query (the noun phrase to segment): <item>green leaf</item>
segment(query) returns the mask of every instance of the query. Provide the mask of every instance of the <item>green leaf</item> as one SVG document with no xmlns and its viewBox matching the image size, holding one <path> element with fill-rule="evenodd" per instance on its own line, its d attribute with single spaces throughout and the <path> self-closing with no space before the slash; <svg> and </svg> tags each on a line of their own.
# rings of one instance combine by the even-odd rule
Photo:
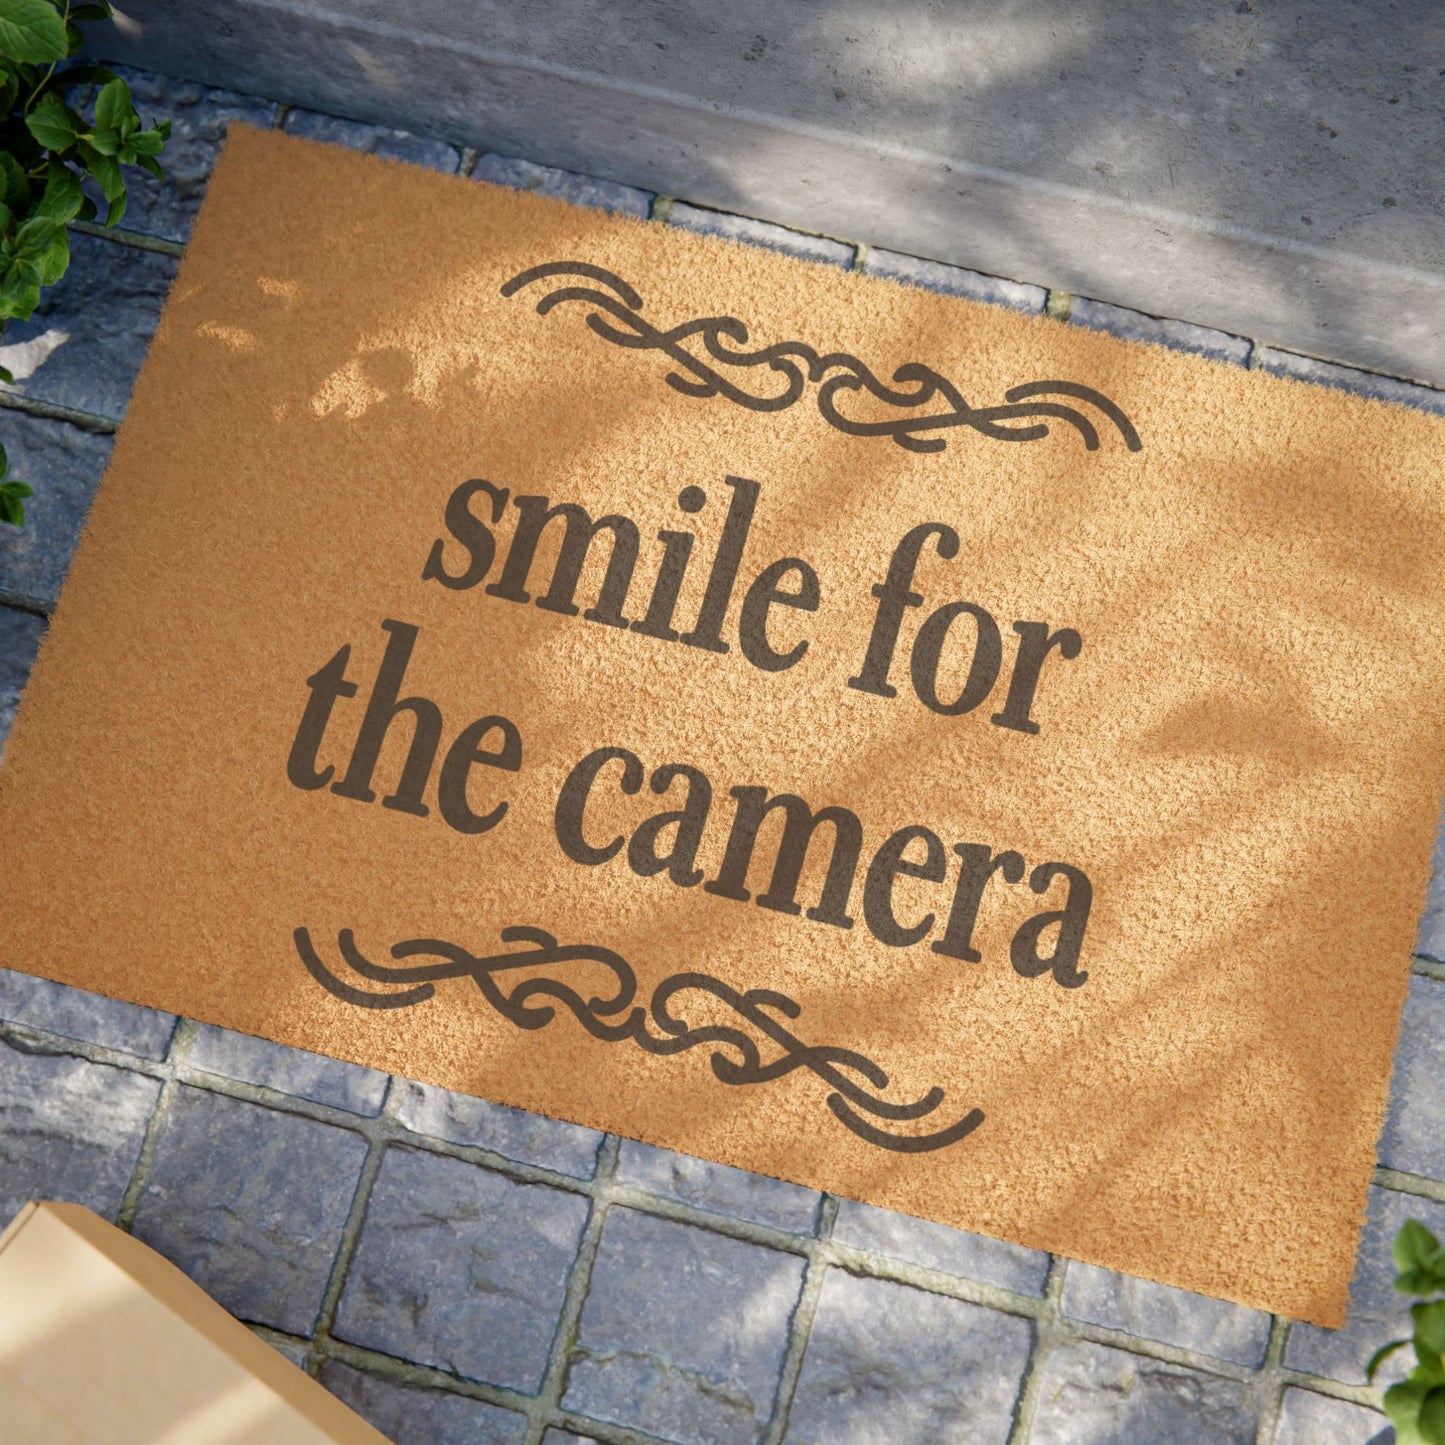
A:
<svg viewBox="0 0 1445 1445">
<path fill-rule="evenodd" d="M 0 522 L 15 526 L 23 526 L 25 519 L 25 511 L 23 505 L 18 499 L 12 498 L 0 488 Z"/>
<path fill-rule="evenodd" d="M 57 228 L 54 238 L 40 258 L 41 284 L 46 287 L 55 284 L 64 274 L 70 264 L 70 256 L 67 231 L 61 224 Z"/>
<path fill-rule="evenodd" d="M 82 133 L 82 125 L 78 116 L 66 106 L 56 93 L 48 91 L 30 114 L 25 117 L 26 127 L 38 143 L 52 151 L 63 151 L 69 148 Z"/>
<path fill-rule="evenodd" d="M 0 481 L 4 480 L 8 471 L 8 459 L 3 445 L 0 445 Z M 12 382 L 14 378 L 7 374 L 5 381 Z"/>
<path fill-rule="evenodd" d="M 1438 1356 L 1445 1353 L 1445 1299 L 1412 1306 L 1411 1313 L 1415 1328 L 1415 1342 L 1418 1350 L 1421 1346 Z"/>
<path fill-rule="evenodd" d="M 40 277 L 39 268 L 31 263 L 17 260 L 12 263 L 0 278 L 0 316 L 29 319 L 39 301 Z"/>
<path fill-rule="evenodd" d="M 112 128 L 96 130 L 89 138 L 89 142 L 94 149 L 102 155 L 111 156 L 116 156 L 121 148 L 121 138 L 118 131 Z"/>
<path fill-rule="evenodd" d="M 80 179 L 64 165 L 56 161 L 51 161 L 47 169 L 45 190 L 35 209 L 35 215 L 49 217 L 62 223 L 74 218 L 81 208 L 84 200 Z"/>
<path fill-rule="evenodd" d="M 20 226 L 16 234 L 16 257 L 40 267 L 41 259 L 50 249 L 57 234 L 63 233 L 63 224 L 49 217 L 36 215 L 29 218 Z"/>
<path fill-rule="evenodd" d="M 95 105 L 95 125 L 97 129 L 119 129 L 126 118 L 134 113 L 129 89 L 125 81 L 117 77 L 105 84 L 98 94 Z"/>
<path fill-rule="evenodd" d="M 9 384 L 13 384 L 14 378 L 12 373 L 5 366 L 0 366 L 0 381 Z M 3 462 L 3 448 L 0 448 L 0 477 L 3 477 L 5 469 Z"/>
<path fill-rule="evenodd" d="M 158 180 L 164 180 L 164 170 L 154 157 L 140 153 L 136 159 L 136 164 L 144 169 Z"/>
<path fill-rule="evenodd" d="M 161 152 L 166 138 L 157 127 L 152 129 L 135 131 L 129 138 L 130 145 L 138 154 L 154 156 Z"/>
<path fill-rule="evenodd" d="M 1387 1416 L 1402 1436 L 1410 1435 L 1418 1438 L 1417 1424 L 1420 1408 L 1426 1396 L 1430 1391 L 1430 1387 L 1407 1381 L 1392 1386 L 1384 1393 L 1383 1402 Z"/>
<path fill-rule="evenodd" d="M 1393 1244 L 1392 1251 L 1395 1264 L 1401 1272 L 1427 1265 L 1440 1248 L 1439 1241 L 1427 1227 L 1415 1220 L 1409 1220 L 1400 1229 Z"/>
<path fill-rule="evenodd" d="M 66 58 L 73 57 L 83 48 L 84 36 L 78 25 L 72 21 L 66 23 L 65 28 L 67 44 L 66 51 Z"/>
<path fill-rule="evenodd" d="M 1375 1374 L 1379 1366 L 1391 1355 L 1400 1349 L 1412 1343 L 1407 1337 L 1392 1342 L 1382 1347 L 1374 1353 L 1367 1365 L 1367 1383 L 1373 1384 Z"/>
<path fill-rule="evenodd" d="M 65 57 L 67 44 L 64 24 L 59 13 L 48 0 L 0 0 L 0 53 L 17 60 L 47 65 Z"/>
<path fill-rule="evenodd" d="M 0 63 L 0 114 L 7 114 L 12 110 L 19 95 L 19 82 L 15 74 L 6 66 Z"/>
<path fill-rule="evenodd" d="M 0 201 L 13 210 L 23 210 L 29 204 L 29 183 L 23 166 L 9 152 L 0 152 Z"/>
<path fill-rule="evenodd" d="M 85 4 L 74 7 L 71 11 L 71 17 L 72 21 L 88 22 L 112 17 L 112 9 L 108 0 L 104 3 L 94 4 Z"/>
<path fill-rule="evenodd" d="M 0 488 L 8 494 L 23 498 L 33 496 L 33 490 L 29 485 L 21 481 L 12 478 L 0 483 Z"/>
<path fill-rule="evenodd" d="M 0 203 L 0 240 L 11 237 L 15 231 L 16 223 L 14 214 L 7 205 Z"/>
<path fill-rule="evenodd" d="M 111 200 L 108 208 L 106 218 L 104 223 L 106 227 L 113 227 L 118 224 L 123 217 L 127 206 L 127 198 L 123 189 L 120 194 Z"/>
<path fill-rule="evenodd" d="M 91 197 L 85 195 L 82 200 L 81 206 L 76 218 L 81 221 L 92 221 L 96 218 L 98 211 L 95 203 Z"/>
<path fill-rule="evenodd" d="M 124 180 L 119 166 L 113 158 L 102 154 L 87 145 L 83 147 L 82 154 L 86 162 L 87 168 L 98 183 L 106 200 L 111 202 L 124 195 L 125 187 Z"/>
<path fill-rule="evenodd" d="M 1432 1232 L 1415 1220 L 1406 1222 L 1397 1235 L 1393 1248 L 1395 1261 L 1400 1272 L 1395 1284 L 1397 1290 L 1408 1293 L 1428 1294 L 1445 1289 L 1445 1251 Z"/>
<path fill-rule="evenodd" d="M 1445 1445 L 1445 1387 L 1436 1386 L 1426 1397 L 1420 1408 L 1417 1427 L 1421 1435 L 1428 1445 Z"/>
</svg>

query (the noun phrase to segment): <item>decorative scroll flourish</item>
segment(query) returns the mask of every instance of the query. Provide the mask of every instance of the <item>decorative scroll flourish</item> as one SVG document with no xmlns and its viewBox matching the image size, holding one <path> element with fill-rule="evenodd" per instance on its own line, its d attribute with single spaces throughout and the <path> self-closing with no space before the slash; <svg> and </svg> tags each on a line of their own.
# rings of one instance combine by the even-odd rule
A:
<svg viewBox="0 0 1445 1445">
<path fill-rule="evenodd" d="M 422 938 L 396 943 L 390 951 L 397 961 L 428 956 L 440 961 L 415 964 L 377 964 L 362 955 L 349 928 L 337 936 L 341 956 L 353 975 L 384 988 L 360 987 L 341 978 L 319 957 L 306 927 L 295 929 L 294 940 L 299 957 L 314 979 L 341 1001 L 371 1010 L 411 1007 L 433 997 L 436 981 L 469 976 L 498 1013 L 521 1029 L 539 1030 L 551 1023 L 561 1002 L 594 1038 L 612 1043 L 630 1040 L 649 1054 L 669 1055 L 712 1044 L 711 1070 L 722 1083 L 736 1086 L 767 1083 L 804 1067 L 831 1088 L 826 1105 L 849 1130 L 880 1148 L 907 1153 L 929 1152 L 957 1142 L 982 1124 L 984 1113 L 977 1107 L 949 1126 L 921 1136 L 893 1132 L 865 1118 L 901 1123 L 927 1118 L 942 1105 L 945 1091 L 935 1086 L 913 1102 L 893 1102 L 880 1096 L 890 1084 L 889 1075 L 868 1057 L 843 1047 L 804 1044 L 781 1020 L 797 1020 L 802 1006 L 784 994 L 761 988 L 741 993 L 716 977 L 697 972 L 677 973 L 658 984 L 646 1009 L 636 1003 L 637 979 L 626 958 L 597 945 L 562 945 L 542 929 L 517 925 L 501 930 L 501 942 L 523 946 L 483 957 L 443 940 Z M 783 1051 L 765 1064 L 757 1038 L 740 1028 L 724 1025 L 690 1026 L 683 1015 L 687 996 L 710 995 Z M 600 965 L 612 975 L 612 992 L 586 998 L 561 977 L 532 972 L 507 989 L 499 977 L 513 970 L 551 969 L 580 962 Z"/>
<path fill-rule="evenodd" d="M 750 350 L 748 325 L 732 316 L 698 318 L 661 331 L 641 316 L 642 298 L 634 288 L 610 271 L 581 261 L 557 261 L 525 269 L 500 287 L 506 298 L 537 282 L 556 277 L 582 278 L 600 285 L 559 285 L 542 296 L 535 309 L 542 316 L 564 302 L 579 301 L 594 307 L 585 322 L 596 334 L 621 347 L 663 351 L 677 367 L 664 380 L 683 395 L 701 398 L 720 396 L 756 412 L 787 410 L 804 395 L 809 383 L 817 385 L 816 403 L 821 416 L 836 429 L 856 436 L 889 436 L 898 445 L 913 452 L 938 452 L 946 447 L 948 430 L 964 426 L 995 440 L 1026 443 L 1049 435 L 1049 418 L 1072 426 L 1090 451 L 1099 448 L 1099 429 L 1088 414 L 1055 398 L 1067 398 L 1091 406 L 1118 430 L 1130 452 L 1142 450 L 1142 443 L 1130 419 L 1116 403 L 1095 389 L 1065 380 L 1033 381 L 1007 390 L 1004 404 L 973 408 L 949 379 L 920 362 L 907 362 L 892 373 L 892 386 L 879 379 L 860 359 L 846 352 L 819 353 L 802 341 L 784 341 Z M 840 396 L 861 392 L 912 415 L 864 422 L 839 410 Z M 717 366 L 746 370 L 766 367 L 756 391 L 745 390 L 722 373 Z M 706 360 L 683 345 L 697 337 Z"/>
</svg>

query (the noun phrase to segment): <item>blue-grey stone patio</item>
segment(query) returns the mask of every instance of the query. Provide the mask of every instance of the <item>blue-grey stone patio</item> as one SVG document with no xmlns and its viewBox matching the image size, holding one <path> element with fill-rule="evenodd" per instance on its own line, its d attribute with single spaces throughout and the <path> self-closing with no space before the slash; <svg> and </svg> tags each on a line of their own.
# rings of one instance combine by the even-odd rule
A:
<svg viewBox="0 0 1445 1445">
<path fill-rule="evenodd" d="M 0 1227 L 31 1197 L 78 1200 L 163 1252 L 259 1334 L 402 1445 L 676 1442 L 680 1445 L 985 1445 L 989 1442 L 1257 1442 L 1261 1445 L 1355 1445 L 1392 1438 L 1363 1368 L 1377 1345 L 1408 1330 L 1407 1300 L 1392 1290 L 1391 1236 L 1409 1216 L 1445 1233 L 1445 847 L 1421 930 L 1347 1328 L 1333 1333 L 657 1149 L 0 970 Z M 678 199 L 153 75 L 129 72 L 140 113 L 174 122 L 164 185 L 139 177 L 122 230 L 75 225 L 73 266 L 29 322 L 10 327 L 0 352 L 16 383 L 0 390 L 0 442 L 36 492 L 25 529 L 0 528 L 0 743 L 8 729 L 228 122 L 238 120 L 783 250 L 789 253 L 1315 382 L 1445 413 L 1445 394 L 1079 297 L 696 207 Z"/>
</svg>

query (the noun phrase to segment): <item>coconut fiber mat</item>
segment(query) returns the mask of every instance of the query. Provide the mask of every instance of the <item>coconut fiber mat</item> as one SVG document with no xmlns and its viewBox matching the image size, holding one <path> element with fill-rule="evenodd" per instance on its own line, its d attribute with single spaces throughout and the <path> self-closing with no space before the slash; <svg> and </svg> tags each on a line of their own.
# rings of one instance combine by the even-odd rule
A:
<svg viewBox="0 0 1445 1445">
<path fill-rule="evenodd" d="M 222 155 L 18 718 L 0 779 L 6 879 L 0 964 L 1034 1247 L 1324 1324 L 1341 1322 L 1445 776 L 1445 525 L 1440 422 L 1422 415 L 667 228 L 239 128 Z"/>
</svg>

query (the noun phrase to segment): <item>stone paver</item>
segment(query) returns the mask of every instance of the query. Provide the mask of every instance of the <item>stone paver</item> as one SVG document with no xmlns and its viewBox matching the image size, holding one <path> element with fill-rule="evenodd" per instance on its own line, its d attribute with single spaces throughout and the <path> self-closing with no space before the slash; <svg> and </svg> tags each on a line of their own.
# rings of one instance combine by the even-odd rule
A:
<svg viewBox="0 0 1445 1445">
<path fill-rule="evenodd" d="M 119 243 L 113 239 L 76 232 L 70 234 L 71 265 L 59 282 L 43 291 L 40 304 L 29 321 L 12 321 L 4 336 L 5 363 L 16 379 L 12 390 L 22 396 L 118 421 L 122 416 L 178 265 L 176 257 Z"/>
<path fill-rule="evenodd" d="M 134 1234 L 172 1260 L 230 1311 L 245 1320 L 303 1336 L 312 1332 L 366 1151 L 365 1141 L 344 1129 L 185 1086 L 176 1093 L 134 1222 Z"/>
<path fill-rule="evenodd" d="M 1390 1250 L 1395 1235 L 1407 1219 L 1415 1218 L 1445 1239 L 1445 1205 L 1373 1187 L 1370 1192 L 1367 1218 L 1351 1288 L 1347 1327 L 1337 1332 L 1302 1324 L 1293 1326 L 1285 1352 L 1285 1364 L 1348 1384 L 1365 1384 L 1365 1365 L 1379 1346 L 1411 1333 L 1410 1299 L 1392 1288 L 1396 1273 Z M 1404 1350 L 1383 1363 L 1376 1381 L 1388 1385 L 1407 1373 L 1409 1352 Z"/>
<path fill-rule="evenodd" d="M 176 1016 L 6 969 L 0 969 L 0 1019 L 68 1038 L 129 1052 L 155 1061 L 165 1057 L 175 1028 Z"/>
<path fill-rule="evenodd" d="M 109 1220 L 115 1217 L 136 1166 L 147 1124 L 160 1092 L 160 1082 L 127 1071 L 64 1055 L 30 1052 L 0 1038 L 0 1228 L 6 1226 L 24 1204 L 35 1198 L 80 1202 Z"/>
<path fill-rule="evenodd" d="M 1396 1053 L 1389 1106 L 1379 1148 L 1379 1160 L 1385 1166 L 1445 1182 L 1445 1064 L 1445 981 L 1415 977 L 1411 981 Z"/>
<path fill-rule="evenodd" d="M 622 1141 L 616 1173 L 617 1180 L 707 1210 L 801 1234 L 813 1230 L 821 1197 L 814 1191 L 783 1181 L 631 1141 Z"/>
<path fill-rule="evenodd" d="M 1287 1388 L 1284 1393 L 1272 1445 L 1393 1445 L 1394 1433 L 1383 1415 L 1364 1407 L 1299 1388 Z"/>
<path fill-rule="evenodd" d="M 866 273 L 928 290 L 1004 306 L 1026 313 L 1037 314 L 1043 311 L 1047 296 L 1046 288 L 984 275 L 965 269 L 877 248 L 868 248 L 861 269 Z"/>
<path fill-rule="evenodd" d="M 1252 345 L 1247 339 L 1184 322 L 1158 318 L 1111 304 L 1075 296 L 1070 302 L 1069 320 L 1072 324 L 1108 333 L 1120 338 L 1162 345 L 1173 349 L 1197 353 L 1214 360 L 1242 366 L 1248 365 Z"/>
<path fill-rule="evenodd" d="M 267 1087 L 290 1095 L 367 1116 L 378 1115 L 386 1094 L 388 1076 L 377 1071 L 210 1025 L 198 1025 L 187 1059 L 189 1065 L 229 1078 Z"/>
<path fill-rule="evenodd" d="M 538 1389 L 561 1311 L 566 1281 L 588 1214 L 588 1203 L 578 1195 L 542 1186 L 520 1184 L 478 1166 L 404 1147 L 391 1147 L 385 1155 L 337 1316 L 335 1334 L 348 1342 L 526 1393 Z"/>
<path fill-rule="evenodd" d="M 694 231 L 778 251 L 803 259 L 848 268 L 852 266 L 856 253 L 854 247 L 840 242 L 795 231 L 774 224 L 676 202 L 672 206 L 668 216 L 669 223 Z"/>
<path fill-rule="evenodd" d="M 172 133 L 160 158 L 166 177 L 161 182 L 137 168 L 126 172 L 128 203 L 121 225 L 148 235 L 179 242 L 186 239 L 229 124 L 235 121 L 266 129 L 274 124 L 277 106 L 270 101 L 119 65 L 110 68 L 127 81 L 143 125 L 147 126 L 167 118 L 172 121 Z M 105 202 L 93 184 L 87 181 L 87 192 L 97 202 L 104 220 Z M 91 115 L 90 105 L 84 105 L 83 114 Z"/>
<path fill-rule="evenodd" d="M 613 1209 L 606 1220 L 568 1374 L 564 1405 L 599 1419 L 643 1429 L 684 1445 L 749 1445 L 758 1440 L 771 1413 L 786 1351 L 788 1322 L 800 1296 L 804 1262 L 797 1257 L 627 1209 Z"/>
<path fill-rule="evenodd" d="M 3 763 L 3 748 L 14 722 L 14 716 L 45 631 L 46 621 L 40 616 L 0 605 L 0 763 Z"/>
<path fill-rule="evenodd" d="M 1179 1289 L 1073 1261 L 1067 1268 L 1062 1303 L 1066 1316 L 1254 1368 L 1264 1362 L 1271 1326 L 1270 1315 Z"/>
<path fill-rule="evenodd" d="M 651 193 L 632 187 L 538 164 L 525 160 L 488 153 L 478 158 L 471 172 L 471 178 L 514 189 L 528 191 L 615 214 L 647 219 L 653 198 Z"/>
<path fill-rule="evenodd" d="M 1267 347 L 1261 347 L 1256 352 L 1255 365 L 1270 374 L 1333 387 L 1380 400 L 1393 402 L 1445 416 L 1445 392 L 1337 364 Z"/>
<path fill-rule="evenodd" d="M 486 1148 L 515 1161 L 537 1165 L 579 1178 L 591 1177 L 603 1135 L 583 1127 L 424 1084 L 398 1079 L 394 1085 L 391 1113 L 410 1130 L 456 1144 Z"/>
<path fill-rule="evenodd" d="M 410 132 L 338 118 L 294 107 L 286 115 L 281 127 L 286 133 L 448 173 L 457 171 L 461 155 L 457 148 L 439 139 L 414 135 Z"/>
<path fill-rule="evenodd" d="M 526 1429 L 525 1417 L 487 1402 L 437 1390 L 400 1383 L 360 1371 L 338 1361 L 328 1361 L 318 1376 L 324 1385 L 396 1445 L 518 1445 Z"/>
<path fill-rule="evenodd" d="M 786 1440 L 792 1445 L 966 1445 L 1004 1445 L 1033 1339 L 1030 1323 L 973 1305 L 882 1280 L 862 1278 L 831 1268 L 824 1280 L 789 1420 Z"/>
<path fill-rule="evenodd" d="M 832 1236 L 835 1242 L 955 1276 L 984 1282 L 1027 1295 L 1042 1295 L 1049 1265 L 1047 1254 L 853 1201 L 840 1202 Z"/>
<path fill-rule="evenodd" d="M 12 476 L 30 484 L 35 494 L 26 501 L 27 521 L 23 527 L 0 526 L 0 594 L 11 594 L 46 612 L 52 610 L 91 501 L 111 454 L 113 437 L 8 410 L 3 413 L 4 439 Z"/>
<path fill-rule="evenodd" d="M 1171 1365 L 1101 1345 L 1080 1343 L 1054 1347 L 1043 1364 L 1029 1445 L 1223 1445 L 1255 1445 L 1258 1422 L 1247 1384 Z"/>
</svg>

